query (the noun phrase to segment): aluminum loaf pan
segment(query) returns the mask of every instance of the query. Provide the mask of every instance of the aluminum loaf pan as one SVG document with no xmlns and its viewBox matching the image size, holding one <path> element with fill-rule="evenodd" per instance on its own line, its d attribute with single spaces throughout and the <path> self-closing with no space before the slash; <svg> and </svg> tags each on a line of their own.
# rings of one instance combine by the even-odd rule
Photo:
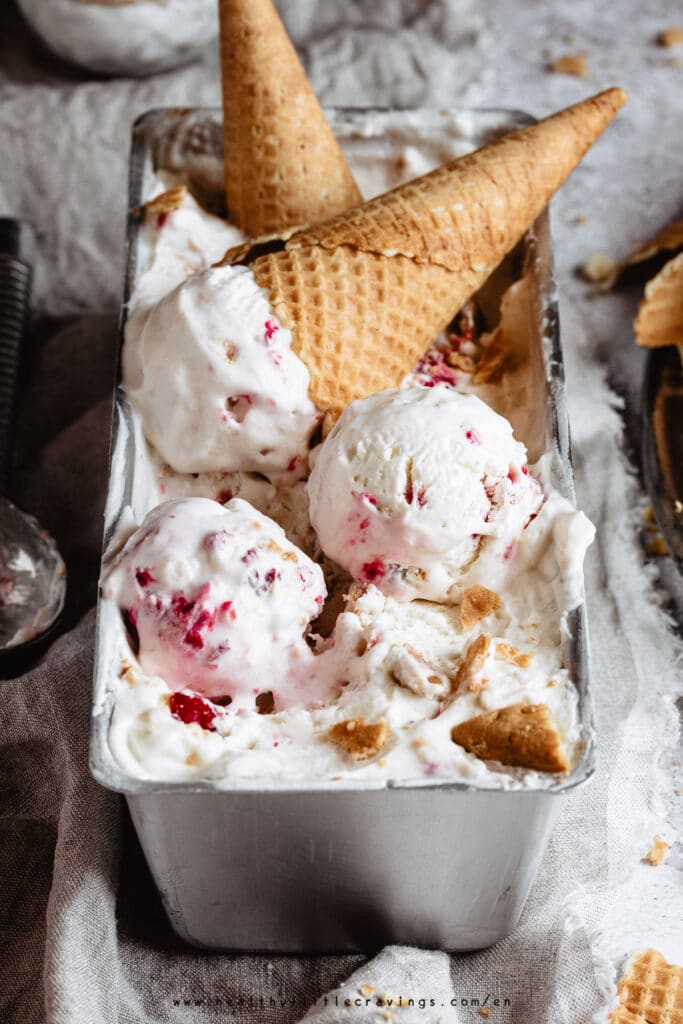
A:
<svg viewBox="0 0 683 1024">
<path fill-rule="evenodd" d="M 192 945 L 223 950 L 315 951 L 372 950 L 390 941 L 459 951 L 485 947 L 508 935 L 518 920 L 560 806 L 558 796 L 586 780 L 593 772 L 594 751 L 585 611 L 583 604 L 568 616 L 563 659 L 577 687 L 583 740 L 580 756 L 570 775 L 543 787 L 505 790 L 445 781 L 360 780 L 294 780 L 148 781 L 124 773 L 113 759 L 107 737 L 120 661 L 116 608 L 99 601 L 90 756 L 92 773 L 103 786 L 125 794 L 140 841 L 174 930 Z M 563 369 L 547 215 L 543 214 L 495 275 L 504 283 L 526 274 L 532 282 L 534 317 L 529 334 L 530 358 L 541 374 L 543 398 L 533 417 L 545 426 L 544 445 L 551 454 L 553 483 L 566 497 L 574 498 Z M 329 111 L 333 126 L 353 165 L 377 158 L 378 140 L 388 129 L 400 144 L 418 144 L 438 158 L 445 129 L 461 131 L 463 150 L 472 149 L 531 119 L 515 111 L 449 109 L 408 111 Z M 121 344 L 137 267 L 139 215 L 148 177 L 163 153 L 175 170 L 173 148 L 164 143 L 187 124 L 198 138 L 221 138 L 219 110 L 156 110 L 143 115 L 133 127 L 124 287 L 120 334 Z M 139 466 L 145 456 L 125 393 L 117 386 L 114 403 L 109 492 L 105 513 L 104 548 L 109 544 L 127 505 L 141 518 L 147 510 Z"/>
</svg>

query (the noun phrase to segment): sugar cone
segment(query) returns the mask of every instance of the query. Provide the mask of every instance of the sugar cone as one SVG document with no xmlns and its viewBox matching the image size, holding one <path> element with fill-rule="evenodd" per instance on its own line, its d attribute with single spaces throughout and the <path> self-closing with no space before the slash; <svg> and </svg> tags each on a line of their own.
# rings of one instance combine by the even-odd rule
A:
<svg viewBox="0 0 683 1024">
<path fill-rule="evenodd" d="M 257 282 L 268 290 L 275 313 L 293 332 L 292 348 L 307 365 L 311 374 L 310 397 L 326 415 L 326 429 L 351 400 L 400 383 L 426 348 L 516 244 L 626 99 L 622 91 L 615 88 L 504 138 L 318 226 L 297 231 L 266 255 L 246 254 L 244 248 L 227 253 L 224 263 L 250 261 Z"/>
<path fill-rule="evenodd" d="M 225 142 L 226 199 L 231 219 L 252 237 L 291 226 L 318 222 L 360 202 L 361 197 L 342 153 L 271 0 L 220 0 L 221 54 Z"/>
<path fill-rule="evenodd" d="M 288 247 L 318 244 L 329 248 L 351 244 L 360 250 L 408 256 L 418 262 L 437 263 L 454 271 L 496 266 L 515 245 L 626 101 L 621 89 L 610 89 L 528 127 L 515 131 L 465 157 L 458 158 L 427 174 L 321 224 L 294 234 Z"/>
</svg>

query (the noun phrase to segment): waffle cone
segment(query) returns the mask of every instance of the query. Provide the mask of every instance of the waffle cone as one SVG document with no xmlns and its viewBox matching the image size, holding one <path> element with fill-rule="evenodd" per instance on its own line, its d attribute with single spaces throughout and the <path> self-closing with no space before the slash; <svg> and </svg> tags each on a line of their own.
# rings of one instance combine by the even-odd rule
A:
<svg viewBox="0 0 683 1024">
<path fill-rule="evenodd" d="M 316 406 L 326 413 L 325 433 L 350 401 L 398 385 L 468 297 L 483 283 L 486 275 L 467 272 L 457 276 L 437 264 L 417 264 L 404 256 L 389 258 L 344 246 L 329 250 L 317 245 L 259 257 L 251 266 L 257 283 L 268 290 L 273 311 L 280 321 L 292 331 L 292 348 L 310 372 L 309 396 Z"/>
<path fill-rule="evenodd" d="M 361 197 L 342 153 L 271 0 L 220 0 L 221 56 L 224 121 L 226 199 L 231 220 L 252 237 L 291 226 L 312 223 L 331 216 L 360 202 Z"/>
<path fill-rule="evenodd" d="M 683 344 L 683 252 L 665 264 L 661 271 L 648 282 L 634 324 L 635 335 L 639 345 L 652 348 L 675 344 L 679 346 Z"/>
<path fill-rule="evenodd" d="M 400 253 L 419 262 L 437 263 L 453 271 L 495 267 L 524 234 L 625 102 L 625 95 L 621 89 L 610 89 L 534 124 L 511 133 L 473 153 L 450 162 L 436 170 L 312 228 L 295 233 L 288 243 L 289 248 L 316 244 L 329 248 L 348 244 L 361 250 L 389 254 Z"/>
<path fill-rule="evenodd" d="M 616 88 L 504 138 L 318 226 L 288 233 L 288 240 L 266 246 L 244 246 L 228 252 L 223 263 L 250 262 L 258 284 L 267 289 L 276 315 L 293 333 L 292 348 L 310 369 L 310 398 L 326 415 L 326 430 L 352 400 L 400 383 L 429 345 L 526 232 L 552 196 L 624 102 L 625 95 Z"/>
</svg>

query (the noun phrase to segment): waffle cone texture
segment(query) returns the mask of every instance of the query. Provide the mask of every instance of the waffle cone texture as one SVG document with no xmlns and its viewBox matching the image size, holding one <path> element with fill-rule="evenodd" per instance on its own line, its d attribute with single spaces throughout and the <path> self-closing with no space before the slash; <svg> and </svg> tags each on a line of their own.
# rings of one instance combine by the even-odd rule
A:
<svg viewBox="0 0 683 1024">
<path fill-rule="evenodd" d="M 272 233 L 290 226 L 313 223 L 361 202 L 361 197 L 344 157 L 271 0 L 219 0 L 224 133 L 226 199 L 231 220 L 250 236 Z"/>
<path fill-rule="evenodd" d="M 683 967 L 670 964 L 657 950 L 649 949 L 634 954 L 630 959 L 627 969 L 618 986 L 619 1004 L 612 1012 L 609 1018 L 610 1024 L 683 1024 Z"/>
<path fill-rule="evenodd" d="M 292 232 L 279 250 L 261 255 L 242 246 L 226 254 L 224 263 L 250 262 L 257 283 L 268 290 L 275 315 L 293 332 L 292 348 L 310 370 L 310 398 L 326 415 L 327 430 L 351 400 L 400 384 L 433 340 L 523 236 L 588 149 L 615 116 L 627 97 L 620 89 L 611 89 L 499 140 L 317 226 Z"/>
</svg>

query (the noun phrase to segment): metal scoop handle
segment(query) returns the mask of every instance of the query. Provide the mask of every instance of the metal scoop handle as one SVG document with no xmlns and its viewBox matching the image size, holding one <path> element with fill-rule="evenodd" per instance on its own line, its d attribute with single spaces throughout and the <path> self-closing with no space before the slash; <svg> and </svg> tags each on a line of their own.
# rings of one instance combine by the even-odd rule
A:
<svg viewBox="0 0 683 1024">
<path fill-rule="evenodd" d="M 32 274 L 31 264 L 29 260 L 30 236 L 25 225 L 12 218 L 0 218 L 0 496 L 7 496 L 11 472 L 16 412 L 16 403 L 22 344 L 28 319 Z"/>
</svg>

